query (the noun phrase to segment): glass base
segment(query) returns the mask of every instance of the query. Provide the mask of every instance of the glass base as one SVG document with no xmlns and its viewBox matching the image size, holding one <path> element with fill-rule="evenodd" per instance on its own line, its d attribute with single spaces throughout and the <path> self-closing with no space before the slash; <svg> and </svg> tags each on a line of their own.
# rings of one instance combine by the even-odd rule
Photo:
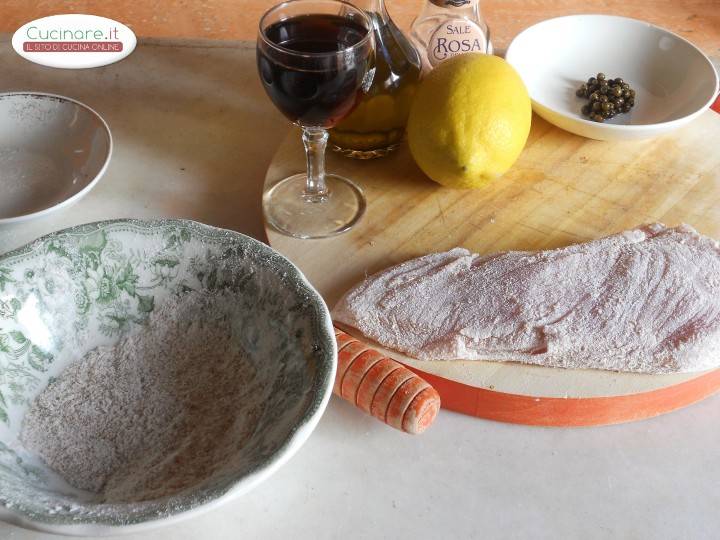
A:
<svg viewBox="0 0 720 540">
<path fill-rule="evenodd" d="M 365 212 L 366 202 L 361 189 L 348 179 L 332 174 L 325 174 L 325 181 L 328 189 L 325 195 L 312 197 L 305 195 L 307 174 L 301 173 L 287 178 L 274 185 L 263 196 L 263 209 L 266 222 L 283 234 L 304 239 L 330 237 L 347 231 L 357 223 Z"/>
<path fill-rule="evenodd" d="M 366 160 L 374 159 L 384 157 L 397 149 L 400 145 L 400 143 L 396 143 L 386 147 L 372 150 L 359 150 L 344 148 L 334 144 L 330 147 L 334 152 L 339 153 L 345 156 L 353 159 Z"/>
</svg>

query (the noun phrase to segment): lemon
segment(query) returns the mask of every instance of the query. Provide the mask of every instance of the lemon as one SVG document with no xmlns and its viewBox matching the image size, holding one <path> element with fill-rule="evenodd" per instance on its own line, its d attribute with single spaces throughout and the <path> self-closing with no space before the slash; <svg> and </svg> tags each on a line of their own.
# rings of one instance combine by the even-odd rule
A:
<svg viewBox="0 0 720 540">
<path fill-rule="evenodd" d="M 531 104 L 527 90 L 519 75 L 507 62 L 496 56 L 474 53 L 458 55 L 442 63 L 429 74 L 421 83 L 411 108 L 407 131 L 410 150 L 419 167 L 433 180 L 446 186 L 457 188 L 478 188 L 503 175 L 519 157 L 528 137 L 531 120 Z"/>
</svg>

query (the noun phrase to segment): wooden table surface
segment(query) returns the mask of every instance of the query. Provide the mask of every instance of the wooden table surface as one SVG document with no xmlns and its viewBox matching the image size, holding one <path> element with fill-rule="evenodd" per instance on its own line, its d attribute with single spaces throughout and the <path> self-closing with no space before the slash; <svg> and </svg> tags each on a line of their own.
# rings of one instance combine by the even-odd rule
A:
<svg viewBox="0 0 720 540">
<path fill-rule="evenodd" d="M 116 19 L 128 25 L 141 37 L 203 38 L 229 40 L 254 40 L 259 17 L 276 0 L 207 0 L 202 2 L 190 0 L 118 0 L 111 2 L 104 0 L 5 0 L 0 19 L 0 32 L 12 32 L 24 23 L 36 18 L 53 14 L 78 12 L 105 16 Z M 481 0 L 481 6 L 490 27 L 495 46 L 503 50 L 519 31 L 541 20 L 557 16 L 580 13 L 606 13 L 637 18 L 668 28 L 695 43 L 711 57 L 716 65 L 720 65 L 720 0 Z M 426 0 L 386 0 L 390 13 L 403 28 L 407 29 Z"/>
</svg>

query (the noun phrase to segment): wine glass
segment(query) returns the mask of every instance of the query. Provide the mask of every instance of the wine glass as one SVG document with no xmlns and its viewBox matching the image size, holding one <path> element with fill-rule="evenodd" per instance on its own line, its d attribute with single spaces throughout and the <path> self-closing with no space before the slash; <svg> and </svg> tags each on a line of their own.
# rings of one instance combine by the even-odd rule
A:
<svg viewBox="0 0 720 540">
<path fill-rule="evenodd" d="M 327 130 L 350 114 L 372 82 L 374 58 L 374 44 L 371 22 L 363 11 L 346 2 L 338 0 L 290 0 L 272 8 L 261 17 L 257 46 L 257 64 L 262 84 L 276 107 L 293 122 L 301 127 L 307 162 L 307 172 L 284 178 L 263 194 L 263 209 L 267 222 L 283 233 L 300 238 L 322 238 L 342 233 L 358 222 L 364 212 L 366 203 L 361 189 L 351 181 L 338 175 L 325 173 L 325 152 L 328 136 Z"/>
</svg>

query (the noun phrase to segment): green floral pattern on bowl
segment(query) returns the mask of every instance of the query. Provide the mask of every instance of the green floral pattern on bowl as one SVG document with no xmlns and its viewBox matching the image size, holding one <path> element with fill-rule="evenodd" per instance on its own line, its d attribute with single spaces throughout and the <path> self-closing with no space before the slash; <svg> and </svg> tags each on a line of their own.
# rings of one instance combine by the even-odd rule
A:
<svg viewBox="0 0 720 540">
<path fill-rule="evenodd" d="M 0 517 L 14 523 L 50 531 L 89 534 L 115 532 L 128 527 L 135 529 L 180 517 L 251 488 L 289 457 L 309 435 L 328 401 L 334 376 L 335 348 L 330 316 L 322 300 L 293 265 L 266 245 L 241 234 L 183 220 L 119 220 L 84 225 L 51 234 L 0 258 Z M 143 503 L 106 505 L 93 502 L 93 495 L 73 489 L 17 443 L 23 415 L 31 401 L 66 365 L 98 345 L 111 344 L 127 332 L 142 325 L 149 314 L 169 296 L 193 290 L 215 290 L 223 288 L 237 295 L 236 316 L 244 330 L 240 339 L 245 350 L 261 359 L 269 389 L 262 419 L 255 434 L 228 467 L 227 473 L 190 492 Z M 258 337 L 271 335 L 270 346 Z"/>
</svg>

